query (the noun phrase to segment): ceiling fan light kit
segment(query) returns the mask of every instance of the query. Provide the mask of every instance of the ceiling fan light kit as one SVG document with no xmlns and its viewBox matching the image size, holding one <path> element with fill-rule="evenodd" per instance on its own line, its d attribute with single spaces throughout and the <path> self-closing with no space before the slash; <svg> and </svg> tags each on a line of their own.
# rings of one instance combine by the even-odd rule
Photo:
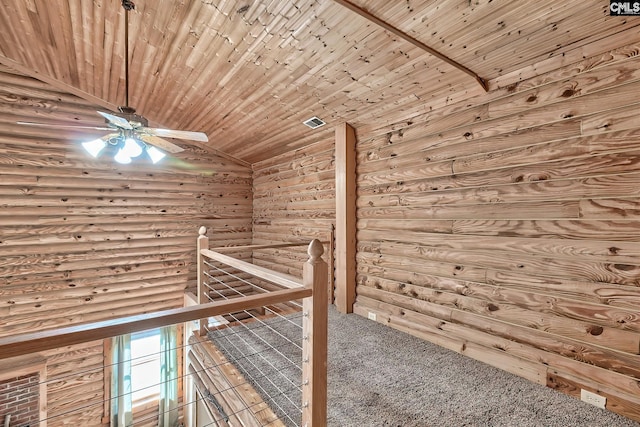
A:
<svg viewBox="0 0 640 427">
<path fill-rule="evenodd" d="M 99 138 L 94 140 L 82 143 L 82 145 L 86 151 L 90 154 L 95 158 L 100 154 L 102 150 L 106 147 L 107 143 L 103 139 Z"/>
<path fill-rule="evenodd" d="M 149 156 L 154 164 L 163 159 L 166 155 L 165 153 L 155 147 L 151 146 L 148 146 L 146 151 L 148 156 Z"/>
<path fill-rule="evenodd" d="M 158 162 L 163 159 L 166 155 L 163 151 L 153 146 L 148 145 L 142 141 L 138 140 L 132 136 L 116 135 L 107 135 L 107 136 L 82 143 L 83 148 L 96 159 L 108 145 L 114 146 L 117 150 L 115 156 L 113 157 L 115 161 L 121 164 L 127 164 L 131 163 L 132 159 L 140 156 L 145 152 L 154 165 Z"/>
<path fill-rule="evenodd" d="M 119 149 L 114 158 L 115 161 L 121 164 L 128 164 L 132 161 L 131 157 L 127 156 L 124 150 L 125 149 Z"/>
<path fill-rule="evenodd" d="M 124 146 L 120 150 L 123 154 L 130 158 L 134 158 L 139 156 L 143 153 L 142 147 L 138 144 L 134 138 L 129 137 L 124 140 Z"/>
</svg>

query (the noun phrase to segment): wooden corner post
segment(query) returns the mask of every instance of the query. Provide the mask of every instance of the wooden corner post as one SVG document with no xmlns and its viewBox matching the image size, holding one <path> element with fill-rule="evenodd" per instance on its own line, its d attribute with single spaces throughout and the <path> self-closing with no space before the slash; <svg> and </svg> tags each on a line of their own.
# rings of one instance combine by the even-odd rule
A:
<svg viewBox="0 0 640 427">
<path fill-rule="evenodd" d="M 209 249 L 209 239 L 206 235 L 207 229 L 202 225 L 199 230 L 199 235 L 197 241 L 197 292 L 198 304 L 208 303 L 206 284 L 207 281 L 205 272 L 207 271 L 204 257 L 202 255 L 202 249 Z M 201 337 L 206 334 L 208 319 L 199 319 L 199 330 Z"/>
<path fill-rule="evenodd" d="M 303 410 L 302 417 L 302 426 L 311 427 L 321 427 L 326 426 L 327 418 L 327 375 L 328 307 L 327 301 L 328 295 L 328 267 L 326 262 L 321 258 L 324 251 L 323 247 L 319 240 L 315 239 L 308 245 L 309 260 L 303 265 L 303 286 L 313 288 L 312 297 L 303 299 L 303 310 L 302 397 Z"/>
<path fill-rule="evenodd" d="M 351 313 L 355 302 L 356 292 L 356 157 L 356 141 L 355 130 L 347 122 L 336 127 L 335 139 L 336 179 L 336 227 L 335 234 L 336 244 L 335 253 L 336 261 L 335 282 L 335 303 L 338 310 L 343 313 Z"/>
</svg>

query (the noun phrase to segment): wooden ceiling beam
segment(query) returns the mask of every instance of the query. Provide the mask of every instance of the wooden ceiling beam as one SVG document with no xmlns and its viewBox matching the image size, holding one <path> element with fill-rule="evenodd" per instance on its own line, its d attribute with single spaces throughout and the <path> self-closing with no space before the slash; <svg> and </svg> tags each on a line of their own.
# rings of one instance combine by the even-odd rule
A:
<svg viewBox="0 0 640 427">
<path fill-rule="evenodd" d="M 430 47 L 390 24 L 386 22 L 362 8 L 346 0 L 332 0 L 335 2 L 383 28 L 419 48 L 460 70 L 474 78 L 482 87 L 488 93 L 488 82 L 473 71 L 467 67 L 450 58 L 436 50 Z"/>
</svg>

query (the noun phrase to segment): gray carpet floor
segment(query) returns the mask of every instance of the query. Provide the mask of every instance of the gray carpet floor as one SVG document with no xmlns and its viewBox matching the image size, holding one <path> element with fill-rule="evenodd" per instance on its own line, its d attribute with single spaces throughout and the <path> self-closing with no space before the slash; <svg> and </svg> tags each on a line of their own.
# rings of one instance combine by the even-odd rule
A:
<svg viewBox="0 0 640 427">
<path fill-rule="evenodd" d="M 570 427 L 640 427 L 638 423 L 550 389 L 356 315 L 343 315 L 331 308 L 329 319 L 329 347 L 328 370 L 329 396 L 328 415 L 330 427 L 395 426 L 409 427 L 494 426 L 535 427 L 545 426 Z M 279 362 L 277 356 L 264 357 L 268 348 L 260 349 L 261 342 L 248 343 L 253 339 L 247 336 L 240 339 L 241 343 L 231 345 L 228 333 L 225 338 L 214 338 L 224 352 L 248 366 L 240 368 L 259 385 L 255 388 L 266 395 L 279 396 L 278 388 L 271 384 L 265 384 L 267 359 L 270 367 L 277 371 L 287 372 L 289 379 L 280 389 L 290 391 L 292 383 L 300 384 L 299 369 L 290 366 L 288 359 L 300 360 L 299 353 L 284 340 L 273 346 L 288 355 Z M 294 402 L 299 402 L 300 396 L 292 396 L 293 402 L 284 400 L 281 395 L 270 405 L 280 412 L 296 413 Z M 249 362 L 250 357 L 230 354 L 242 345 L 249 345 L 252 353 L 260 356 L 262 360 Z M 299 331 L 281 320 L 273 320 L 285 329 L 281 334 L 299 340 Z M 299 424 L 299 418 L 291 414 L 287 424 L 294 425 Z M 242 337 L 241 333 L 235 332 L 235 338 Z"/>
</svg>

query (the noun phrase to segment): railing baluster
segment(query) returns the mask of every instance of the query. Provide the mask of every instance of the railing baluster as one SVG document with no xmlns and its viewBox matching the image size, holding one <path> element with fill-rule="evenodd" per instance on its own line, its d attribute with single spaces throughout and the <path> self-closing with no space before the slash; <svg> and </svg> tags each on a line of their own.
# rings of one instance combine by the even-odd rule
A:
<svg viewBox="0 0 640 427">
<path fill-rule="evenodd" d="M 201 253 L 203 249 L 209 249 L 209 239 L 206 235 L 207 228 L 202 225 L 199 230 L 199 235 L 197 241 L 197 295 L 199 304 L 204 304 L 209 302 L 207 295 L 207 288 L 205 284 L 206 280 L 206 271 L 205 258 Z M 199 319 L 199 330 L 201 336 L 205 336 L 207 331 L 208 319 Z"/>
</svg>

